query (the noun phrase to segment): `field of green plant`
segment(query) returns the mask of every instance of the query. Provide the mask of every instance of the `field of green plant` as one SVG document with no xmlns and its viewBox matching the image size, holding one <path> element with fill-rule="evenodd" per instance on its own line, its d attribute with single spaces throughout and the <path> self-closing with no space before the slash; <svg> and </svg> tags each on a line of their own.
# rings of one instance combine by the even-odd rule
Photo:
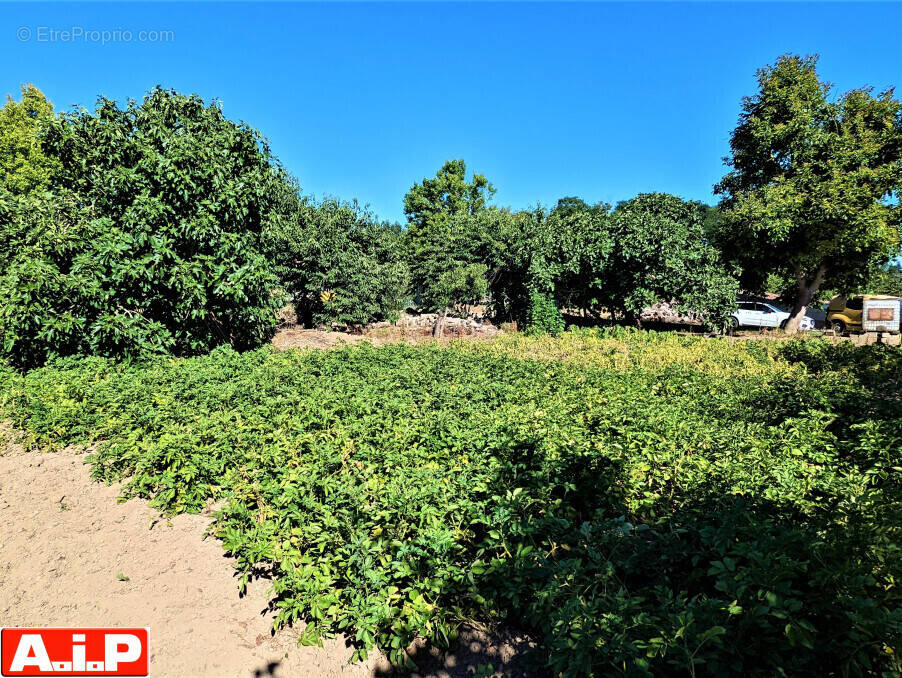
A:
<svg viewBox="0 0 902 678">
<path fill-rule="evenodd" d="M 246 578 L 270 574 L 280 623 L 307 622 L 306 642 L 340 631 L 355 639 L 359 657 L 377 645 L 399 664 L 411 663 L 403 651 L 417 635 L 452 648 L 459 623 L 505 624 L 532 632 L 539 647 L 529 659 L 538 675 L 894 675 L 902 666 L 902 554 L 902 354 L 898 349 L 811 340 L 741 342 L 619 330 L 565 333 L 560 338 L 511 336 L 492 343 L 350 348 L 323 352 L 215 350 L 207 356 L 127 364 L 97 358 L 65 359 L 26 373 L 0 372 L 0 408 L 33 446 L 97 445 L 90 459 L 97 479 L 126 479 L 125 495 L 147 497 L 166 512 L 198 511 L 211 499 L 224 502 L 213 527 Z"/>
</svg>

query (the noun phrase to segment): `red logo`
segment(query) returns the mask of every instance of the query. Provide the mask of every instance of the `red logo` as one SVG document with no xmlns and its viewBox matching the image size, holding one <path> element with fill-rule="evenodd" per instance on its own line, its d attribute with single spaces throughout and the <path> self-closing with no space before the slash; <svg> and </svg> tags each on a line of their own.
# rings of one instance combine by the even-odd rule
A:
<svg viewBox="0 0 902 678">
<path fill-rule="evenodd" d="M 0 676 L 128 676 L 139 677 L 148 675 L 148 628 L 100 629 L 26 628 L 3 628 L 0 632 Z"/>
</svg>

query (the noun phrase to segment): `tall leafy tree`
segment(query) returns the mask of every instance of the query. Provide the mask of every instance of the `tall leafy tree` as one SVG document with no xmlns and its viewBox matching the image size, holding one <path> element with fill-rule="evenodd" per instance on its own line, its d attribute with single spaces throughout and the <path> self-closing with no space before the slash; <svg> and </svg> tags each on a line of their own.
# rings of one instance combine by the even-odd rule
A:
<svg viewBox="0 0 902 678">
<path fill-rule="evenodd" d="M 594 274 L 599 271 L 611 244 L 604 226 L 609 206 L 604 204 L 591 206 L 577 197 L 562 198 L 552 211 L 537 207 L 532 210 L 513 212 L 509 210 L 488 209 L 478 217 L 477 239 L 483 243 L 482 258 L 489 266 L 488 278 L 496 316 L 530 324 L 530 318 L 553 315 L 553 307 L 587 308 L 594 304 L 596 280 Z"/>
<path fill-rule="evenodd" d="M 506 208 L 491 207 L 470 218 L 470 225 L 467 230 L 479 244 L 478 259 L 487 265 L 486 275 L 495 317 L 500 320 L 524 322 L 527 318 L 527 312 L 532 291 L 548 292 L 549 285 L 553 285 L 553 262 L 547 262 L 543 255 L 548 251 L 547 215 L 544 209 L 514 212 Z M 549 273 L 537 280 L 537 274 Z"/>
<path fill-rule="evenodd" d="M 807 307 L 822 285 L 843 290 L 855 288 L 881 263 L 885 263 L 899 244 L 900 210 L 897 198 L 902 181 L 902 106 L 889 89 L 875 96 L 870 88 L 855 89 L 837 98 L 830 97 L 832 89 L 816 72 L 817 57 L 782 56 L 774 65 L 758 70 L 759 93 L 743 100 L 739 123 L 731 136 L 730 170 L 714 190 L 722 196 L 723 219 L 718 237 L 725 252 L 743 268 L 743 286 L 761 292 L 769 273 L 791 282 L 792 288 L 784 291 L 793 301 L 793 310 L 786 329 L 794 332 Z"/>
<path fill-rule="evenodd" d="M 255 346 L 272 336 L 279 299 L 274 293 L 275 277 L 261 250 L 260 234 L 276 206 L 285 179 L 262 137 L 249 127 L 227 120 L 218 104 L 207 105 L 199 98 L 156 88 L 140 103 L 131 100 L 123 109 L 113 101 L 101 99 L 94 113 L 84 110 L 55 119 L 44 136 L 44 150 L 61 162 L 51 204 L 35 206 L 15 197 L 0 198 L 0 257 L 5 265 L 0 280 L 0 297 L 10 301 L 0 308 L 0 344 L 5 355 L 22 365 L 38 364 L 55 356 L 78 353 L 123 356 L 157 353 L 196 354 L 225 343 L 239 349 Z"/>
<path fill-rule="evenodd" d="M 52 104 L 37 87 L 30 84 L 22 86 L 20 102 L 8 96 L 6 105 L 0 109 L 0 182 L 10 193 L 23 194 L 38 192 L 48 189 L 59 164 L 55 158 L 44 153 L 41 142 L 42 134 L 55 117 Z"/>
<path fill-rule="evenodd" d="M 441 335 L 447 311 L 457 306 L 477 302 L 487 293 L 486 273 L 489 267 L 476 255 L 480 243 L 467 231 L 473 224 L 472 218 L 484 210 L 495 190 L 491 183 L 480 173 L 468 178 L 466 164 L 463 160 L 451 160 L 446 162 L 433 178 L 425 178 L 410 189 L 404 200 L 404 210 L 408 220 L 407 237 L 407 253 L 413 286 L 419 297 L 421 307 L 438 312 L 434 335 Z"/>
<path fill-rule="evenodd" d="M 555 258 L 561 264 L 555 285 L 555 295 L 561 305 L 571 308 L 597 312 L 605 293 L 609 260 L 616 245 L 610 226 L 610 205 L 605 203 L 589 204 L 578 198 L 570 197 L 559 200 L 549 216 L 549 231 L 553 234 Z"/>
</svg>

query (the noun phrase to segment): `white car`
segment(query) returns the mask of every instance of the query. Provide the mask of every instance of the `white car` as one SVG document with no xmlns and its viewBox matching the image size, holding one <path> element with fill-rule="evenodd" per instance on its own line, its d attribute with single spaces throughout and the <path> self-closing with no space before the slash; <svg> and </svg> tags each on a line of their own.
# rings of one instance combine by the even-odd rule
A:
<svg viewBox="0 0 902 678">
<path fill-rule="evenodd" d="M 747 301 L 739 301 L 737 310 L 728 318 L 733 329 L 743 327 L 766 328 L 783 328 L 791 314 L 767 303 Z M 799 330 L 812 330 L 815 326 L 814 320 L 806 315 L 800 320 Z"/>
</svg>

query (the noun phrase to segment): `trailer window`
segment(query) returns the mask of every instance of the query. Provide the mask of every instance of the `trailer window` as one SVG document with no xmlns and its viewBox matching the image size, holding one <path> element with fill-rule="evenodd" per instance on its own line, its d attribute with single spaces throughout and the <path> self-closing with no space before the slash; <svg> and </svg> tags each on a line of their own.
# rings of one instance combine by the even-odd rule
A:
<svg viewBox="0 0 902 678">
<path fill-rule="evenodd" d="M 867 321 L 892 321 L 894 318 L 894 308 L 869 308 L 867 312 Z"/>
</svg>

